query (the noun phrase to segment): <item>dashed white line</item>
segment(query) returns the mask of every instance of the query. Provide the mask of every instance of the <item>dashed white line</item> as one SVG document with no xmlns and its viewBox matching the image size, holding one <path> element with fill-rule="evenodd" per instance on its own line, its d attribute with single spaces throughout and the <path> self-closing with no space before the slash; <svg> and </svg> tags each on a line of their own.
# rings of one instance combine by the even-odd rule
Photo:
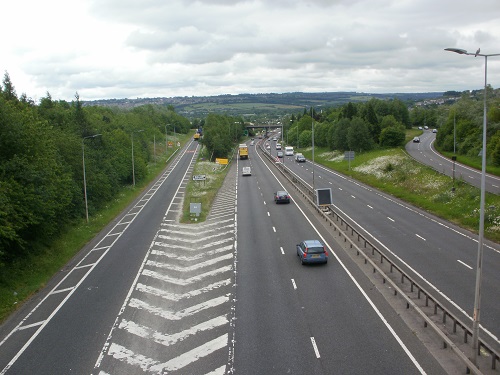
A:
<svg viewBox="0 0 500 375">
<path fill-rule="evenodd" d="M 387 219 L 393 222 L 395 222 L 395 220 L 390 217 L 387 217 Z"/>
<path fill-rule="evenodd" d="M 472 270 L 473 268 L 467 264 L 460 260 L 457 260 L 457 262 L 461 263 L 463 265 L 468 268 Z"/>
<path fill-rule="evenodd" d="M 291 279 L 292 284 L 295 291 L 297 288 L 297 286 L 294 279 Z"/>
<path fill-rule="evenodd" d="M 314 337 L 310 337 L 311 341 L 316 357 L 316 358 L 320 358 L 320 354 L 316 343 Z"/>
<path fill-rule="evenodd" d="M 271 213 L 267 212 L 267 215 L 270 216 L 270 214 Z"/>
<path fill-rule="evenodd" d="M 273 230 L 276 234 L 276 229 L 273 225 Z"/>
<path fill-rule="evenodd" d="M 353 195 L 350 196 L 354 199 L 357 198 Z"/>
<path fill-rule="evenodd" d="M 425 241 L 426 241 L 426 239 L 418 234 L 416 234 L 416 236 Z"/>
<path fill-rule="evenodd" d="M 369 205 L 367 205 L 368 208 L 373 209 L 373 207 Z"/>
<path fill-rule="evenodd" d="M 280 247 L 280 250 L 283 255 L 285 254 L 284 251 L 283 247 Z"/>
</svg>

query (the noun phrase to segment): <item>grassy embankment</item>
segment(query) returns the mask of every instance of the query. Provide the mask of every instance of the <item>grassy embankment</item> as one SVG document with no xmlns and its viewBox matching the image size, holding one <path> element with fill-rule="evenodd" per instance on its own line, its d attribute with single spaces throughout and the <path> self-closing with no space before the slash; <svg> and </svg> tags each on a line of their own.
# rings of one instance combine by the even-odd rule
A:
<svg viewBox="0 0 500 375">
<path fill-rule="evenodd" d="M 146 180 L 137 183 L 135 188 L 129 187 L 124 188 L 112 202 L 104 209 L 93 215 L 89 216 L 89 223 L 86 223 L 84 218 L 73 226 L 66 228 L 65 232 L 51 243 L 43 245 L 44 250 L 33 255 L 29 258 L 20 260 L 3 269 L 0 278 L 0 323 L 23 302 L 37 291 L 44 287 L 51 277 L 59 271 L 68 261 L 131 203 L 165 168 L 165 164 L 173 154 L 175 149 L 170 149 L 166 155 L 164 149 L 158 149 L 159 145 L 157 143 L 157 162 L 148 164 L 148 175 Z M 187 135 L 177 134 L 177 140 L 183 145 L 192 138 L 193 132 Z"/>
<path fill-rule="evenodd" d="M 404 149 L 387 149 L 355 154 L 355 159 L 350 162 L 344 160 L 344 154 L 339 152 L 332 152 L 325 149 L 315 148 L 315 158 L 316 162 L 383 191 L 469 230 L 477 233 L 479 226 L 479 215 L 480 189 L 471 186 L 459 180 L 455 182 L 455 192 L 452 192 L 453 183 L 452 178 L 441 174 L 417 162 L 406 153 Z M 485 237 L 496 242 L 500 242 L 500 197 L 486 192 L 485 215 Z M 312 156 L 312 152 L 310 148 L 300 150 L 309 160 Z M 411 130 L 407 135 L 408 140 L 419 134 L 418 131 Z"/>
</svg>

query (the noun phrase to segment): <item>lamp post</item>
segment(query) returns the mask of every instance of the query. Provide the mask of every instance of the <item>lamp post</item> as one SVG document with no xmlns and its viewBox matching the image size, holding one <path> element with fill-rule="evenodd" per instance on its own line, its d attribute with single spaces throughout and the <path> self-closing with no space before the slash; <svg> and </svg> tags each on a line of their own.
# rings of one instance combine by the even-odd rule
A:
<svg viewBox="0 0 500 375">
<path fill-rule="evenodd" d="M 315 159 L 314 154 L 315 150 L 314 139 L 314 119 L 312 110 L 312 106 L 311 109 L 312 127 L 312 173 L 313 191 L 313 196 L 315 196 L 315 189 L 314 162 Z"/>
<path fill-rule="evenodd" d="M 94 138 L 98 136 L 101 136 L 101 134 L 95 134 L 95 135 L 83 137 L 82 142 L 82 157 L 83 171 L 84 191 L 85 208 L 86 212 L 86 220 L 87 224 L 89 220 L 88 217 L 88 201 L 87 197 L 86 180 L 85 156 L 84 147 L 84 140 L 90 138 Z"/>
<path fill-rule="evenodd" d="M 482 153 L 481 191 L 480 196 L 480 214 L 479 233 L 478 246 L 477 265 L 475 291 L 474 309 L 473 316 L 473 363 L 476 365 L 479 348 L 478 342 L 479 338 L 480 309 L 481 289 L 482 268 L 483 250 L 484 226 L 485 189 L 486 169 L 486 153 L 487 119 L 487 58 L 491 56 L 500 56 L 500 54 L 481 54 L 479 49 L 474 53 L 470 53 L 465 50 L 456 48 L 447 48 L 444 50 L 466 55 L 481 56 L 485 57 L 484 72 L 484 99 L 483 122 Z"/>
<path fill-rule="evenodd" d="M 135 173 L 134 156 L 134 147 L 133 136 L 134 132 L 140 133 L 138 132 L 142 132 L 145 130 L 139 130 L 137 131 L 133 131 L 131 134 L 131 139 L 132 149 L 131 147 L 132 153 L 131 151 L 132 157 L 132 165 L 133 183 L 134 188 L 135 186 Z"/>
</svg>

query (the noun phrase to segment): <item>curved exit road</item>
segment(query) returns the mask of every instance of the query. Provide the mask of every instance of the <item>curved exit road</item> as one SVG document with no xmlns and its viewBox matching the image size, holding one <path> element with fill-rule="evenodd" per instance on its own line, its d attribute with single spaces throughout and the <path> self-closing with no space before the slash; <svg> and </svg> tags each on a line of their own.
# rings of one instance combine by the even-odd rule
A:
<svg viewBox="0 0 500 375">
<path fill-rule="evenodd" d="M 443 156 L 436 151 L 433 146 L 436 136 L 431 130 L 425 130 L 420 137 L 420 143 L 409 142 L 406 146 L 407 152 L 415 159 L 421 163 L 429 166 L 441 173 L 453 177 L 453 161 Z M 455 179 L 464 181 L 480 189 L 481 179 L 481 171 L 464 165 L 455 161 Z M 486 174 L 485 185 L 485 190 L 496 195 L 500 194 L 500 178 L 490 174 Z"/>
</svg>

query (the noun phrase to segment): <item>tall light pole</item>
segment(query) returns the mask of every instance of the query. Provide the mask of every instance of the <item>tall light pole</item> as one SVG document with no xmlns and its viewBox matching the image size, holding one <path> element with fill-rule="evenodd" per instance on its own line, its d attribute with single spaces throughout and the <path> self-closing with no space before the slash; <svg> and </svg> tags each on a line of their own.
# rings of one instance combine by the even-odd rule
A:
<svg viewBox="0 0 500 375">
<path fill-rule="evenodd" d="M 313 191 L 313 196 L 315 196 L 315 189 L 314 162 L 315 159 L 314 154 L 315 150 L 314 139 L 314 120 L 312 108 L 311 106 L 312 129 L 312 173 Z"/>
<path fill-rule="evenodd" d="M 86 220 L 87 224 L 89 220 L 88 217 L 88 202 L 87 198 L 86 179 L 85 156 L 84 147 L 84 140 L 90 138 L 94 138 L 98 136 L 101 136 L 101 134 L 95 134 L 95 135 L 83 137 L 82 142 L 82 157 L 83 171 L 84 191 L 85 208 L 86 212 Z"/>
<path fill-rule="evenodd" d="M 484 72 L 484 99 L 483 122 L 482 155 L 481 189 L 480 200 L 480 212 L 479 235 L 478 246 L 477 265 L 475 291 L 474 309 L 473 316 L 473 363 L 476 365 L 479 348 L 478 342 L 479 338 L 480 310 L 481 289 L 482 267 L 483 249 L 484 227 L 485 188 L 486 170 L 486 149 L 487 127 L 487 58 L 491 56 L 500 56 L 500 54 L 481 54 L 479 49 L 474 53 L 470 53 L 465 50 L 456 48 L 447 48 L 444 50 L 466 55 L 481 56 L 485 57 Z"/>
<path fill-rule="evenodd" d="M 140 133 L 138 132 L 142 132 L 145 130 L 136 130 L 138 131 L 133 131 L 131 134 L 131 139 L 132 149 L 131 147 L 132 153 L 131 151 L 132 157 L 132 165 L 133 183 L 134 188 L 135 186 L 135 171 L 134 154 L 134 147 L 133 136 L 134 132 Z"/>
</svg>

